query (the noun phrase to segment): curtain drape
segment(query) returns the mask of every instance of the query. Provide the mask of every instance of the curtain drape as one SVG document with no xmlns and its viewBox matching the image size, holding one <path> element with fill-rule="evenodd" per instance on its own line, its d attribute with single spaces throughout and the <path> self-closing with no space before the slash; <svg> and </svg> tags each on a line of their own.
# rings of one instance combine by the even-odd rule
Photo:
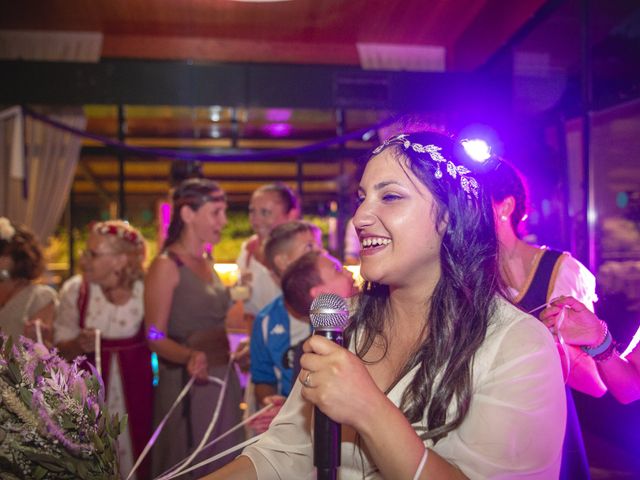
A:
<svg viewBox="0 0 640 480">
<path fill-rule="evenodd" d="M 23 116 L 19 109 L 12 115 L 0 114 L 0 215 L 8 217 L 11 221 L 24 224 L 36 234 L 40 241 L 45 242 L 53 232 L 61 217 L 69 195 L 81 147 L 81 138 L 54 128 L 36 120 Z M 54 119 L 79 129 L 85 129 L 86 120 L 80 108 L 42 112 Z M 24 129 L 24 135 L 21 135 L 20 124 Z"/>
</svg>

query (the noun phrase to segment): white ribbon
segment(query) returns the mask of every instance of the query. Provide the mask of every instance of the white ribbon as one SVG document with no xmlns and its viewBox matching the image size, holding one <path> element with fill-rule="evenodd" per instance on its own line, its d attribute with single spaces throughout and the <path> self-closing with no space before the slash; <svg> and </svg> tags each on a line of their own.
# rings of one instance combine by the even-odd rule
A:
<svg viewBox="0 0 640 480">
<path fill-rule="evenodd" d="M 218 419 L 226 390 L 228 377 L 233 365 L 233 361 L 230 357 L 227 367 L 216 407 L 214 411 L 214 414 L 199 444 L 187 459 L 182 462 L 182 464 L 167 474 L 167 477 L 161 477 L 158 479 L 166 480 L 166 478 L 171 478 L 177 475 L 188 466 L 204 447 Z"/>
<path fill-rule="evenodd" d="M 195 381 L 195 377 L 192 377 L 189 381 L 183 388 L 167 413 L 161 421 L 138 458 L 127 478 L 129 480 L 140 465 L 153 445 L 154 445 L 158 437 L 166 422 L 176 407 L 184 397 Z"/>
<path fill-rule="evenodd" d="M 163 477 L 159 477 L 154 480 L 170 480 L 176 478 L 199 468 L 215 461 L 239 450 L 255 442 L 260 439 L 263 434 L 260 434 L 222 452 L 199 463 L 179 473 L 173 474 L 171 476 Z"/>
</svg>

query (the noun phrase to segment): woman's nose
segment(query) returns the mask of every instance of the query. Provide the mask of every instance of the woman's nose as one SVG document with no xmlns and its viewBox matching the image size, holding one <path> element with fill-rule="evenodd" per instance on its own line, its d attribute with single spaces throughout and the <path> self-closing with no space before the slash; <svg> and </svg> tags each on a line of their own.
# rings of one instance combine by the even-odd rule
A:
<svg viewBox="0 0 640 480">
<path fill-rule="evenodd" d="M 361 229 L 372 224 L 375 220 L 375 218 L 371 211 L 370 207 L 365 200 L 358 207 L 353 217 L 353 224 L 356 229 Z"/>
</svg>

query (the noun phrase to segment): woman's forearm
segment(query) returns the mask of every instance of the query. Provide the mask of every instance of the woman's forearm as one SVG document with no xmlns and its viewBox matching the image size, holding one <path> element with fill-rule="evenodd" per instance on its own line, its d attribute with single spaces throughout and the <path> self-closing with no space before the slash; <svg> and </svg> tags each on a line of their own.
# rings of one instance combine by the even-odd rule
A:
<svg viewBox="0 0 640 480">
<path fill-rule="evenodd" d="M 640 399 L 640 372 L 638 368 L 628 360 L 622 358 L 618 355 L 614 354 L 608 360 L 597 362 L 598 369 L 601 377 L 607 386 L 612 395 L 621 403 L 626 404 L 634 401 Z"/>
<path fill-rule="evenodd" d="M 257 473 L 253 464 L 249 458 L 241 455 L 231 462 L 226 465 L 222 468 L 200 479 L 201 480 L 257 480 Z"/>
<path fill-rule="evenodd" d="M 169 338 L 163 338 L 165 339 L 149 341 L 149 348 L 156 353 L 160 357 L 169 362 L 184 365 L 188 363 L 189 359 L 194 350 Z"/>
<path fill-rule="evenodd" d="M 425 449 L 424 444 L 402 412 L 385 396 L 378 400 L 380 404 L 376 407 L 372 408 L 370 418 L 358 430 L 365 442 L 374 462 L 384 478 L 413 479 Z M 453 480 L 466 478 L 464 474 L 456 467 L 445 460 L 433 450 L 428 450 L 426 462 L 419 478 L 433 480 Z"/>
</svg>

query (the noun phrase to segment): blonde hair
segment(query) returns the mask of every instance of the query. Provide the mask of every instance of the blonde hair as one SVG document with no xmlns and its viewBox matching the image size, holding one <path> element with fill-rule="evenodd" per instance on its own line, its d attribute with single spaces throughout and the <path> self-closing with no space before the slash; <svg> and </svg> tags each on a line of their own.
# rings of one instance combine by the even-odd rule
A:
<svg viewBox="0 0 640 480">
<path fill-rule="evenodd" d="M 136 280 L 142 280 L 144 276 L 144 263 L 146 256 L 146 243 L 141 233 L 127 222 L 120 220 L 110 220 L 102 222 L 98 222 L 92 226 L 91 232 L 104 237 L 112 249 L 115 254 L 125 254 L 127 259 L 126 266 L 122 269 L 120 281 L 121 285 L 131 288 Z"/>
</svg>

